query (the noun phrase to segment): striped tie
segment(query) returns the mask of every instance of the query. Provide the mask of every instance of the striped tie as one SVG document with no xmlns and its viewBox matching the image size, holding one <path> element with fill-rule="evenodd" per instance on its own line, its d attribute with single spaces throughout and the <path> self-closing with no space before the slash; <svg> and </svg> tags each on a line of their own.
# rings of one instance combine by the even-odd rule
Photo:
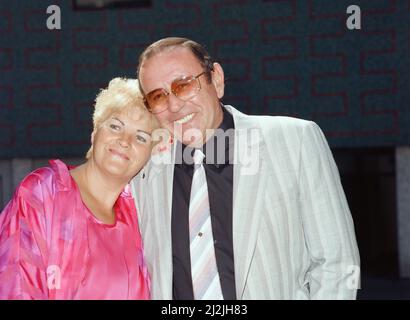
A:
<svg viewBox="0 0 410 320">
<path fill-rule="evenodd" d="M 193 157 L 195 166 L 192 182 L 189 211 L 190 247 L 191 267 L 191 271 L 194 295 L 195 300 L 222 300 L 223 298 L 216 262 L 211 222 L 210 210 L 205 170 L 202 164 L 204 157 L 204 153 L 200 150 L 196 149 Z"/>
</svg>

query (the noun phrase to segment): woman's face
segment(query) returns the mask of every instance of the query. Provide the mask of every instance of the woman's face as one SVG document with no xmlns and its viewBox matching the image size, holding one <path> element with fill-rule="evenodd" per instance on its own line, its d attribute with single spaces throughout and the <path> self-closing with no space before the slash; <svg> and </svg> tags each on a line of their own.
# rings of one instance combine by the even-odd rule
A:
<svg viewBox="0 0 410 320">
<path fill-rule="evenodd" d="M 148 113 L 135 108 L 111 114 L 92 135 L 93 150 L 92 159 L 101 170 L 105 173 L 128 181 L 139 172 L 148 160 L 151 152 L 151 122 Z"/>
</svg>

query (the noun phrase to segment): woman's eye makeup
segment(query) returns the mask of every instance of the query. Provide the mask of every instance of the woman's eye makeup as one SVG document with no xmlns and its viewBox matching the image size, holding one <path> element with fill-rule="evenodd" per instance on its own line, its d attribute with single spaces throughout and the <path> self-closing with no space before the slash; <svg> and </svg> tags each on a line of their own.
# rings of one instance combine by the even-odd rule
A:
<svg viewBox="0 0 410 320">
<path fill-rule="evenodd" d="M 145 144 L 150 143 L 151 139 L 151 135 L 150 134 L 143 131 L 139 131 L 138 135 L 137 133 L 137 138 L 138 142 L 144 143 Z"/>
<path fill-rule="evenodd" d="M 111 129 L 118 130 L 120 129 L 120 126 L 115 124 L 111 124 L 109 125 Z"/>
<path fill-rule="evenodd" d="M 150 134 L 149 134 L 142 130 L 138 130 L 136 136 L 136 141 L 139 143 L 145 144 L 149 143 L 151 138 Z M 112 119 L 107 123 L 108 127 L 114 131 L 118 132 L 122 130 L 124 126 L 124 124 L 116 119 Z"/>
<path fill-rule="evenodd" d="M 115 131 L 118 131 L 123 127 L 123 123 L 117 119 L 115 118 L 113 118 L 109 120 L 108 125 L 109 127 Z"/>
<path fill-rule="evenodd" d="M 146 143 L 147 141 L 147 139 L 140 135 L 137 135 L 137 139 L 139 142 Z"/>
</svg>

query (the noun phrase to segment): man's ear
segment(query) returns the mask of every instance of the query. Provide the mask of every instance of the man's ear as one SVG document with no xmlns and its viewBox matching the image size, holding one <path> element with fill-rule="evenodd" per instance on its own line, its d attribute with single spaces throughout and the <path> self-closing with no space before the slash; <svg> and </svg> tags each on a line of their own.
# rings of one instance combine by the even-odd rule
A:
<svg viewBox="0 0 410 320">
<path fill-rule="evenodd" d="M 218 98 L 221 99 L 224 95 L 224 85 L 225 87 L 224 80 L 224 73 L 222 68 L 220 64 L 215 62 L 214 64 L 213 62 L 213 67 L 214 69 L 212 73 L 212 82 L 216 90 Z"/>
</svg>

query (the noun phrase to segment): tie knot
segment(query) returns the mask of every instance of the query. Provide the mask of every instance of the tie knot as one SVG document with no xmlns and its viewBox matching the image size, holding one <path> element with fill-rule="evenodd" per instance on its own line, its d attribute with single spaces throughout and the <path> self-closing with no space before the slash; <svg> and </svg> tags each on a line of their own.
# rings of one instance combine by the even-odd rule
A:
<svg viewBox="0 0 410 320">
<path fill-rule="evenodd" d="M 201 150 L 197 149 L 196 149 L 193 156 L 193 160 L 195 165 L 199 165 L 202 164 L 203 160 L 205 156 L 203 152 Z"/>
</svg>

